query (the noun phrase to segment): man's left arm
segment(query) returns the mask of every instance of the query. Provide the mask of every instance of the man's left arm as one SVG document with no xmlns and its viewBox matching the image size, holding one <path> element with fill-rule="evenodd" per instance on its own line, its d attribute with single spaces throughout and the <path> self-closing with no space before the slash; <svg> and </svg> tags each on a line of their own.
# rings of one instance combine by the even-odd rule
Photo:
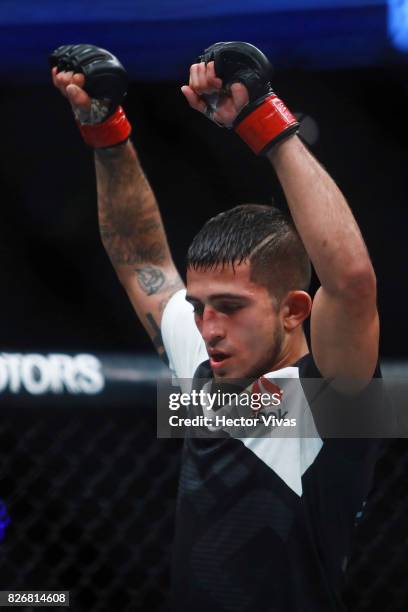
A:
<svg viewBox="0 0 408 612">
<path fill-rule="evenodd" d="M 376 278 L 365 244 L 353 215 L 344 197 L 335 183 L 295 134 L 299 126 L 296 119 L 274 92 L 269 81 L 272 66 L 260 50 L 247 43 L 237 42 L 220 42 L 205 50 L 198 63 L 191 66 L 189 85 L 181 88 L 191 107 L 203 113 L 217 123 L 233 129 L 256 154 L 266 154 L 273 165 L 284 191 L 295 224 L 321 283 L 314 300 L 311 318 L 311 347 L 315 363 L 324 377 L 336 379 L 332 382 L 338 389 L 357 390 L 364 387 L 372 377 L 378 360 L 379 324 L 376 300 Z"/>
<path fill-rule="evenodd" d="M 376 278 L 367 249 L 355 219 L 344 197 L 333 180 L 310 153 L 297 136 L 292 136 L 273 147 L 267 154 L 276 172 L 282 186 L 295 224 L 315 269 L 321 285 L 315 296 L 311 316 L 311 349 L 316 364 L 323 376 L 336 379 L 338 387 L 357 389 L 363 387 L 372 377 L 378 358 L 379 328 L 376 293 Z"/>
</svg>

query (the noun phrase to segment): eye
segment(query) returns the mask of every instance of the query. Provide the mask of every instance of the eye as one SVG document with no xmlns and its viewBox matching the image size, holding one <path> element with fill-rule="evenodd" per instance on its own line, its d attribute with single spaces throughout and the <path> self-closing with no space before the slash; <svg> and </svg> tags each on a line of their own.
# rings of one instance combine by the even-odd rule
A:
<svg viewBox="0 0 408 612">
<path fill-rule="evenodd" d="M 227 314 L 232 314 L 242 308 L 242 304 L 232 303 L 228 302 L 230 303 L 221 303 L 217 306 L 217 310 L 222 313 Z"/>
</svg>

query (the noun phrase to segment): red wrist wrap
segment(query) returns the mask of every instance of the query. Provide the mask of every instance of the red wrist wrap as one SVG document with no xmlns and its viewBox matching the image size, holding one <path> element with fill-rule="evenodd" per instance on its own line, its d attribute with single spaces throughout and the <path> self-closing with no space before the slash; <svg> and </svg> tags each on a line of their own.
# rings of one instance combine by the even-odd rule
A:
<svg viewBox="0 0 408 612">
<path fill-rule="evenodd" d="M 123 108 L 120 105 L 112 115 L 102 123 L 92 125 L 88 124 L 82 124 L 78 122 L 78 126 L 85 143 L 94 148 L 103 148 L 110 147 L 125 141 L 130 136 L 131 130 L 131 126 L 125 115 Z"/>
<path fill-rule="evenodd" d="M 296 119 L 281 100 L 273 93 L 257 107 L 234 128 L 236 132 L 257 155 L 265 151 L 271 146 L 283 138 L 297 131 L 299 125 Z"/>
</svg>

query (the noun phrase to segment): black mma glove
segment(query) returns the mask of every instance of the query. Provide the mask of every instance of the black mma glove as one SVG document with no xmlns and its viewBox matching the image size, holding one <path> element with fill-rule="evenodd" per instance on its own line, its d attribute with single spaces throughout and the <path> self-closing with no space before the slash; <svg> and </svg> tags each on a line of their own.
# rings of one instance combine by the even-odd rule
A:
<svg viewBox="0 0 408 612">
<path fill-rule="evenodd" d="M 75 45 L 65 45 L 58 48 L 50 55 L 49 62 L 51 67 L 57 66 L 57 71 L 71 71 L 84 74 L 85 78 L 85 84 L 84 89 L 92 99 L 91 111 L 84 116 L 80 111 L 76 116 L 79 128 L 86 143 L 94 148 L 101 148 L 113 146 L 127 140 L 131 132 L 131 127 L 121 106 L 120 105 L 126 93 L 128 82 L 126 71 L 114 55 L 107 51 L 92 45 L 82 44 Z"/>
<path fill-rule="evenodd" d="M 203 52 L 198 61 L 207 63 L 214 60 L 215 75 L 223 81 L 223 88 L 226 92 L 232 84 L 238 82 L 242 83 L 247 89 L 249 97 L 249 102 L 241 111 L 236 118 L 232 126 L 234 130 L 250 147 L 257 154 L 265 154 L 276 143 L 298 131 L 299 125 L 296 119 L 274 92 L 270 83 L 272 67 L 269 61 L 261 51 L 249 43 L 235 41 L 231 42 L 219 42 L 212 45 Z M 203 96 L 211 110 L 217 110 L 212 105 L 212 97 Z"/>
</svg>

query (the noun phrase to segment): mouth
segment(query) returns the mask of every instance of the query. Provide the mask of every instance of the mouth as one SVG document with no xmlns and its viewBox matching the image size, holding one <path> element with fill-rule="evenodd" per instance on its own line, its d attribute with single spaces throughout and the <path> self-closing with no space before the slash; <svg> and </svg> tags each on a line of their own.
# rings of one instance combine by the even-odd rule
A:
<svg viewBox="0 0 408 612">
<path fill-rule="evenodd" d="M 210 365 L 213 370 L 217 370 L 223 367 L 228 359 L 230 359 L 230 356 L 224 353 L 218 351 L 212 350 L 208 351 L 208 352 L 210 359 Z"/>
</svg>

